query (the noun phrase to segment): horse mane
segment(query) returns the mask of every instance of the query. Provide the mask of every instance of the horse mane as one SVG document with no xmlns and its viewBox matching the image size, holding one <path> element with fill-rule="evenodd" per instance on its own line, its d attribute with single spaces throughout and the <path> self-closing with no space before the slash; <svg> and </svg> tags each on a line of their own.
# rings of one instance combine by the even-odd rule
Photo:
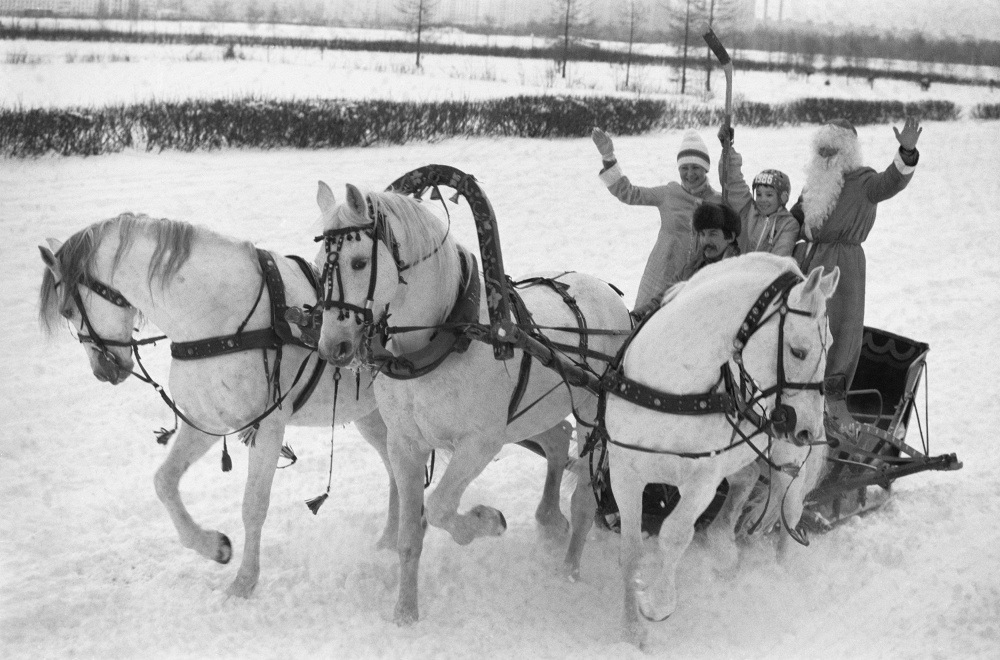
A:
<svg viewBox="0 0 1000 660">
<path fill-rule="evenodd" d="M 365 197 L 372 205 L 377 215 L 382 214 L 387 220 L 387 241 L 390 245 L 398 244 L 401 262 L 410 266 L 426 261 L 439 269 L 441 282 L 449 282 L 448 301 L 453 302 L 461 277 L 461 265 L 459 260 L 457 243 L 450 234 L 449 228 L 423 201 L 395 192 L 364 192 Z M 331 222 L 337 227 L 373 224 L 369 217 L 362 218 L 352 210 L 349 204 L 339 204 Z M 450 289 L 450 283 L 455 283 L 455 289 Z"/>
<path fill-rule="evenodd" d="M 702 268 L 690 278 L 673 286 L 666 291 L 661 306 L 662 319 L 673 327 L 689 327 L 694 319 L 712 317 L 711 326 L 720 328 L 719 323 L 732 324 L 734 330 L 742 321 L 754 299 L 776 278 L 784 272 L 800 272 L 796 263 L 792 259 L 761 252 L 756 252 L 726 259 Z M 746 308 L 742 309 L 732 302 L 746 299 Z"/>
<path fill-rule="evenodd" d="M 155 219 L 143 214 L 123 213 L 118 216 L 94 223 L 68 238 L 55 254 L 61 274 L 61 282 L 74 282 L 88 285 L 96 279 L 91 270 L 102 242 L 111 232 L 117 229 L 119 241 L 112 263 L 112 275 L 139 235 L 145 236 L 154 241 L 155 247 L 147 273 L 147 283 L 151 288 L 155 281 L 162 287 L 172 279 L 189 258 L 194 240 L 201 230 L 186 222 L 166 219 Z M 39 320 L 44 330 L 50 333 L 71 298 L 72 287 L 65 286 L 60 295 L 53 272 L 46 267 L 39 295 Z"/>
<path fill-rule="evenodd" d="M 674 296 L 691 294 L 693 290 L 709 287 L 740 287 L 757 288 L 761 290 L 782 273 L 793 272 L 801 276 L 801 270 L 793 259 L 764 252 L 751 252 L 746 254 L 726 259 L 701 269 L 688 280 L 683 288 L 679 287 Z"/>
</svg>

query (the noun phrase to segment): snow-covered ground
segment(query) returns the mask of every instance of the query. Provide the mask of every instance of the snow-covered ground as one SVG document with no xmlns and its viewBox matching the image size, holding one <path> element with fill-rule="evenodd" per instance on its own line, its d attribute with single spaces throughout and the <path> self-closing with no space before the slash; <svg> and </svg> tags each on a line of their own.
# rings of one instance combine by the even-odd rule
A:
<svg viewBox="0 0 1000 660">
<path fill-rule="evenodd" d="M 397 579 L 396 553 L 373 550 L 384 519 L 387 481 L 380 460 L 351 426 L 335 429 L 335 495 L 314 518 L 302 502 L 325 488 L 329 434 L 292 428 L 287 436 L 300 461 L 277 475 L 263 540 L 261 580 L 250 600 L 224 598 L 242 550 L 241 505 L 247 450 L 230 442 L 234 471 L 223 474 L 216 449 L 182 481 L 182 491 L 196 521 L 231 535 L 237 558 L 223 567 L 182 548 L 152 486 L 153 473 L 166 454 L 151 433 L 173 419 L 154 391 L 134 378 L 115 388 L 94 380 L 82 350 L 66 332 L 47 342 L 36 326 L 36 298 L 43 268 L 36 246 L 127 210 L 199 223 L 286 253 L 315 254 L 316 181 L 323 178 L 340 195 L 346 182 L 380 189 L 403 172 L 428 163 L 446 163 L 478 176 L 497 213 L 506 268 L 513 276 L 555 267 L 589 272 L 617 284 L 631 301 L 658 225 L 656 210 L 619 205 L 598 181 L 599 156 L 589 140 L 460 139 L 398 147 L 310 151 L 128 152 L 110 156 L 0 160 L 0 339 L 0 656 L 7 658 L 241 658 L 640 658 L 643 653 L 618 641 L 622 593 L 617 563 L 618 536 L 594 530 L 584 555 L 582 582 L 570 583 L 559 577 L 564 547 L 539 540 L 532 517 L 544 476 L 544 462 L 517 447 L 505 452 L 468 489 L 462 506 L 486 503 L 502 509 L 510 526 L 505 536 L 459 547 L 442 531 L 429 528 L 421 561 L 420 623 L 402 629 L 391 622 Z M 921 161 L 911 187 L 883 205 L 868 243 L 868 324 L 929 343 L 930 433 L 933 453 L 956 452 L 966 466 L 959 472 L 922 474 L 900 479 L 887 506 L 819 537 L 779 562 L 768 539 L 744 546 L 736 575 L 717 575 L 711 554 L 696 541 L 679 566 L 680 608 L 667 622 L 650 626 L 653 658 L 996 658 L 1000 647 L 1000 454 L 994 449 L 1000 415 L 995 347 L 1000 339 L 1000 270 L 997 259 L 1000 156 L 1000 122 L 927 123 L 920 141 Z M 769 166 L 785 170 L 798 194 L 811 127 L 737 130 L 749 175 Z M 620 162 L 637 183 L 653 184 L 675 179 L 679 131 L 614 139 Z M 868 164 L 887 166 L 896 143 L 890 126 L 859 128 Z M 165 379 L 169 361 L 164 345 L 145 351 L 148 368 Z M 472 226 L 457 219 L 453 229 L 467 246 L 476 245 Z"/>
<path fill-rule="evenodd" d="M 701 49 L 686 73 L 686 96 L 677 98 L 681 88 L 681 72 L 673 67 L 617 64 L 590 62 L 570 62 L 564 79 L 557 64 L 551 60 L 477 56 L 421 55 L 421 69 L 416 69 L 414 54 L 245 47 L 236 49 L 240 59 L 223 61 L 223 46 L 166 45 L 18 40 L 0 42 L 0 107 L 85 107 L 194 98 L 221 99 L 250 96 L 284 99 L 327 98 L 413 100 L 473 100 L 525 94 L 620 95 L 679 100 L 684 103 L 724 103 L 725 78 L 717 68 L 711 78 L 712 92 L 706 92 Z M 780 103 L 806 97 L 914 101 L 935 100 L 950 101 L 965 109 L 980 103 L 1000 104 L 1000 68 L 923 65 L 905 65 L 921 72 L 949 73 L 983 81 L 995 80 L 998 86 L 935 84 L 925 91 L 916 83 L 887 79 L 866 80 L 861 78 L 736 70 L 734 77 L 734 102 Z"/>
</svg>

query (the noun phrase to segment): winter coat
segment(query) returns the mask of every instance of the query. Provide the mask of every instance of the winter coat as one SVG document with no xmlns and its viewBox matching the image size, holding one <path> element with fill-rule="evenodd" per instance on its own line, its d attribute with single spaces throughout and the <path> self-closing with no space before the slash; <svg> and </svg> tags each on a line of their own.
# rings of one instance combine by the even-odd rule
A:
<svg viewBox="0 0 1000 660">
<path fill-rule="evenodd" d="M 668 285 L 678 280 L 693 245 L 692 219 L 695 208 L 705 201 L 721 203 L 721 195 L 707 184 L 700 197 L 689 193 L 677 182 L 671 182 L 665 185 L 650 187 L 634 186 L 623 173 L 619 165 L 615 164 L 600 173 L 600 178 L 614 196 L 624 203 L 631 205 L 656 206 L 660 214 L 661 226 L 655 243 L 650 253 L 640 284 L 634 307 L 638 308 L 666 289 Z"/>
<path fill-rule="evenodd" d="M 729 244 L 718 258 L 710 262 L 702 254 L 698 254 L 693 248 L 689 254 L 685 264 L 678 273 L 676 278 L 669 281 L 664 289 L 653 296 L 642 305 L 636 306 L 632 314 L 636 320 L 640 320 L 660 307 L 663 298 L 667 290 L 680 282 L 690 279 L 693 275 L 706 266 L 742 254 L 737 245 Z"/>
<path fill-rule="evenodd" d="M 742 226 L 738 241 L 741 253 L 757 251 L 768 252 L 781 256 L 791 257 L 800 231 L 799 221 L 784 207 L 778 208 L 774 213 L 765 216 L 759 213 L 753 200 L 753 191 L 747 183 L 742 172 L 743 157 L 734 149 L 730 147 L 728 174 L 724 175 L 722 161 L 719 168 L 720 181 L 724 181 L 724 176 L 728 176 L 725 186 L 728 205 L 740 215 Z"/>
<path fill-rule="evenodd" d="M 913 175 L 914 167 L 906 165 L 898 153 L 891 164 L 882 174 L 869 167 L 863 167 L 845 174 L 843 188 L 834 208 L 812 240 L 799 244 L 795 256 L 805 274 L 819 265 L 828 273 L 836 266 L 840 268 L 839 283 L 834 295 L 826 302 L 833 341 L 827 356 L 826 377 L 844 375 L 849 389 L 856 370 L 862 346 L 865 301 L 866 259 L 862 246 L 874 224 L 878 202 L 891 198 L 906 187 Z M 801 213 L 801 195 L 792 212 Z"/>
</svg>

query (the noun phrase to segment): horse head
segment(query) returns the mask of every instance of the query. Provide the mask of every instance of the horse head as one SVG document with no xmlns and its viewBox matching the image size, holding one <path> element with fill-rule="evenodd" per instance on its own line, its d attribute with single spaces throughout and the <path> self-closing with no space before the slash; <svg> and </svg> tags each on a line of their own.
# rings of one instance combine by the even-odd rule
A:
<svg viewBox="0 0 1000 660">
<path fill-rule="evenodd" d="M 396 295 L 400 282 L 400 264 L 391 229 L 384 214 L 376 208 L 374 195 L 366 195 L 349 183 L 346 188 L 346 202 L 338 204 L 329 186 L 320 180 L 317 197 L 324 229 L 323 235 L 316 239 L 324 244 L 317 257 L 317 266 L 321 269 L 324 295 L 320 303 L 323 310 L 322 328 L 317 348 L 321 357 L 339 367 L 355 367 L 364 359 L 366 333 L 373 332 L 375 323 L 382 320 L 389 303 Z"/>
<path fill-rule="evenodd" d="M 778 301 L 778 310 L 766 326 L 766 331 L 757 333 L 762 338 L 773 337 L 747 345 L 743 359 L 749 372 L 775 374 L 774 384 L 764 390 L 773 392 L 774 403 L 770 411 L 771 430 L 774 434 L 800 446 L 812 444 L 823 438 L 824 398 L 822 388 L 825 373 L 827 350 L 832 341 L 826 314 L 827 300 L 833 295 L 839 281 L 839 269 L 835 268 L 831 273 L 824 275 L 822 266 L 811 271 L 807 278 L 791 287 L 784 298 Z"/>
<path fill-rule="evenodd" d="M 40 294 L 40 317 L 44 328 L 51 333 L 58 317 L 65 319 L 74 327 L 81 343 L 84 344 L 93 373 L 98 380 L 116 385 L 128 378 L 134 366 L 131 350 L 132 334 L 138 312 L 120 293 L 89 274 L 74 255 L 79 250 L 64 250 L 62 244 L 54 239 L 48 239 L 48 246 L 38 246 L 46 269 Z"/>
</svg>

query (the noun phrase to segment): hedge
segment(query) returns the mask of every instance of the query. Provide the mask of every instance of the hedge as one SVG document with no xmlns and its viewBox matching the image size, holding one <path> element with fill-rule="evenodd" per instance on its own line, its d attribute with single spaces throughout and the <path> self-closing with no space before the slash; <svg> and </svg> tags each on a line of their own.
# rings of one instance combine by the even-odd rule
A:
<svg viewBox="0 0 1000 660">
<path fill-rule="evenodd" d="M 522 96 L 482 101 L 415 102 L 326 100 L 275 101 L 250 98 L 246 99 L 152 103 L 94 109 L 0 109 L 0 155 L 19 158 L 45 155 L 94 155 L 141 147 L 148 151 L 235 148 L 288 148 L 309 149 L 350 147 L 438 140 L 453 137 L 519 137 L 534 138 L 583 137 L 596 125 L 616 135 L 635 135 L 657 130 L 721 125 L 724 111 L 716 107 L 682 105 L 664 100 L 566 96 Z M 734 108 L 735 125 L 754 127 L 819 123 L 842 116 L 856 125 L 893 123 L 913 114 L 925 120 L 958 120 L 961 111 L 950 101 L 910 103 L 809 98 L 778 105 L 743 103 Z M 975 118 L 1000 119 L 1000 106 L 976 106 Z"/>
</svg>

